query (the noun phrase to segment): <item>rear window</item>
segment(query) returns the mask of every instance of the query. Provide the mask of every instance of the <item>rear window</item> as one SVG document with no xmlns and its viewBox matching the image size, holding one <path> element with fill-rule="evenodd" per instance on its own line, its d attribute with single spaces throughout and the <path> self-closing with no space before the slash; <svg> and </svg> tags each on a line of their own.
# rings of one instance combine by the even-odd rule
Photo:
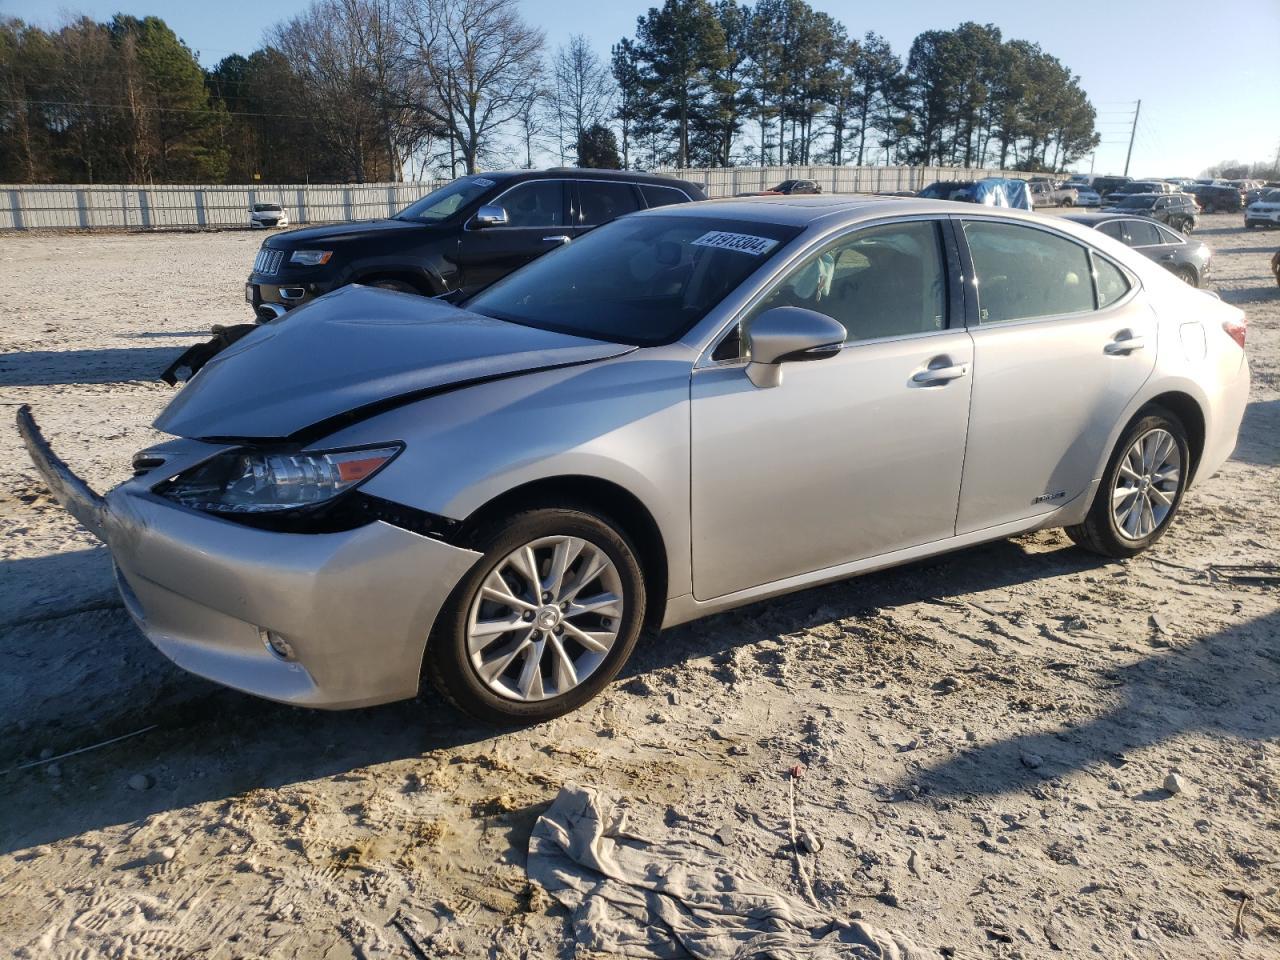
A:
<svg viewBox="0 0 1280 960">
<path fill-rule="evenodd" d="M 1100 309 L 1107 307 L 1123 298 L 1129 289 L 1129 282 L 1120 269 L 1104 258 L 1094 254 L 1094 272 L 1097 289 L 1098 305 Z"/>
<path fill-rule="evenodd" d="M 642 184 L 640 188 L 646 202 L 650 208 L 686 202 L 690 199 L 683 191 L 670 187 L 647 184 Z"/>
<path fill-rule="evenodd" d="M 797 227 L 705 217 L 643 216 L 621 219 L 602 226 L 504 278 L 466 303 L 468 310 L 529 326 L 609 341 L 646 346 L 672 342 L 679 338 L 740 284 L 777 255 L 801 230 Z"/>
</svg>

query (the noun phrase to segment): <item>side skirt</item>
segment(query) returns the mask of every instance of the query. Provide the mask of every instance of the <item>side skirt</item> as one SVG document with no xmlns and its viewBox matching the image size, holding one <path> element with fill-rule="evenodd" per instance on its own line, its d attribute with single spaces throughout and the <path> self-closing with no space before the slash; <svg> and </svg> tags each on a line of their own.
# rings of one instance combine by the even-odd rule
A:
<svg viewBox="0 0 1280 960">
<path fill-rule="evenodd" d="M 667 599 L 662 625 L 663 629 L 746 604 L 915 561 L 986 542 L 1006 538 L 1041 529 L 1057 527 L 1077 523 L 1092 501 L 1099 481 L 1094 481 L 1085 493 L 1056 511 L 970 532 L 954 537 L 830 567 L 749 588 L 709 600 L 699 601 L 689 594 Z"/>
</svg>

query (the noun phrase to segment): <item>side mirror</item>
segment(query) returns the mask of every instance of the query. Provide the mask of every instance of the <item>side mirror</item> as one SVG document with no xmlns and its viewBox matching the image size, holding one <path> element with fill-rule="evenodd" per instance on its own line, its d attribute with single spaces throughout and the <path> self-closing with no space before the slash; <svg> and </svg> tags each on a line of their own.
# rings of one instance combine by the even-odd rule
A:
<svg viewBox="0 0 1280 960">
<path fill-rule="evenodd" d="M 819 360 L 838 355 L 847 337 L 847 331 L 841 323 L 822 313 L 798 307 L 786 306 L 766 310 L 751 323 L 748 338 L 750 357 L 746 372 L 752 383 L 760 388 L 779 386 L 782 380 L 781 363 Z"/>
<path fill-rule="evenodd" d="M 479 208 L 472 221 L 472 226 L 477 229 L 506 225 L 508 221 L 507 211 L 501 205 L 493 204 L 484 204 Z"/>
</svg>

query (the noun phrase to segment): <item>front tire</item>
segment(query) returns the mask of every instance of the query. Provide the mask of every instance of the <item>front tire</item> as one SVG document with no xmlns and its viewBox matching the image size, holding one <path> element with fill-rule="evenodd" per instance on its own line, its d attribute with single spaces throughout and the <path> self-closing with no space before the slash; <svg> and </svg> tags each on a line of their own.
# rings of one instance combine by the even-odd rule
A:
<svg viewBox="0 0 1280 960">
<path fill-rule="evenodd" d="M 634 649 L 645 618 L 646 589 L 636 550 L 614 521 L 588 510 L 567 505 L 530 509 L 488 526 L 472 538 L 471 546 L 485 555 L 456 587 L 442 610 L 427 647 L 423 671 L 444 697 L 466 713 L 492 723 L 535 723 L 572 711 L 597 695 L 618 673 Z"/>
<path fill-rule="evenodd" d="M 1142 552 L 1162 536 L 1172 522 L 1180 506 L 1191 468 L 1190 450 L 1185 428 L 1175 414 L 1158 407 L 1151 407 L 1125 430 L 1115 448 L 1088 514 L 1082 524 L 1066 528 L 1066 533 L 1078 546 L 1106 557 L 1127 558 Z"/>
</svg>

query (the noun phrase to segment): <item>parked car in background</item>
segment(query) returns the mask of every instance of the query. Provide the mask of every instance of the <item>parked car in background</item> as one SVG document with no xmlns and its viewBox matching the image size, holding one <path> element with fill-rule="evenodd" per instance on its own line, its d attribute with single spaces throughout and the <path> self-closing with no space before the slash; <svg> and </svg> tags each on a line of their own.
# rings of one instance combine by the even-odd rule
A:
<svg viewBox="0 0 1280 960">
<path fill-rule="evenodd" d="M 1028 181 L 1028 189 L 1035 207 L 1048 206 L 1075 206 L 1078 201 L 1078 192 L 1075 185 L 1067 183 L 1057 183 L 1048 180 L 1037 179 Z"/>
<path fill-rule="evenodd" d="M 1075 183 L 1071 185 L 1076 193 L 1076 205 L 1080 207 L 1099 207 L 1102 201 L 1101 197 L 1095 189 L 1087 184 L 1083 183 Z"/>
<path fill-rule="evenodd" d="M 1260 196 L 1246 207 L 1244 213 L 1244 225 L 1248 230 L 1258 226 L 1280 227 L 1280 188 L 1271 188 L 1263 190 Z"/>
<path fill-rule="evenodd" d="M 1132 194 L 1122 197 L 1119 202 L 1103 208 L 1104 212 L 1125 213 L 1144 216 L 1167 224 L 1184 233 L 1191 233 L 1198 224 L 1198 209 L 1191 195 L 1181 194 Z"/>
<path fill-rule="evenodd" d="M 618 218 L 456 305 L 360 287 L 343 288 L 291 320 L 258 327 L 185 386 L 154 424 L 171 439 L 134 457 L 135 475 L 103 498 L 71 472 L 42 436 L 28 406 L 18 409 L 19 432 L 50 491 L 110 548 L 125 609 L 158 649 L 188 671 L 259 696 L 307 707 L 353 708 L 416 696 L 424 677 L 461 709 L 495 723 L 544 721 L 584 705 L 626 665 L 645 627 L 664 628 L 775 596 L 1033 530 L 1060 527 L 1082 548 L 1113 559 L 1137 556 L 1170 530 L 1187 490 L 1213 476 L 1233 450 L 1249 394 L 1245 315 L 1237 307 L 1179 286 L 1143 256 L 1077 223 L 1010 210 L 907 199 L 808 197 L 787 202 L 727 201 L 675 205 Z"/>
<path fill-rule="evenodd" d="M 818 194 L 822 193 L 821 185 L 813 180 L 799 179 L 792 179 L 783 181 L 767 190 L 737 194 L 742 197 L 759 196 L 766 196 Z"/>
<path fill-rule="evenodd" d="M 252 204 L 250 208 L 250 228 L 261 229 L 290 226 L 287 214 L 280 204 L 266 202 Z"/>
<path fill-rule="evenodd" d="M 1197 186 L 1191 191 L 1204 213 L 1229 212 L 1238 212 L 1243 208 L 1242 193 L 1236 188 L 1223 185 L 1210 184 Z"/>
<path fill-rule="evenodd" d="M 472 294 L 550 250 L 570 242 L 599 225 L 641 209 L 707 199 L 701 187 L 689 182 L 633 171 L 557 168 L 552 170 L 504 172 L 462 177 L 436 190 L 387 219 L 308 228 L 275 235 L 263 241 L 245 286 L 245 297 L 260 319 L 269 319 L 346 284 L 357 283 L 428 296 Z"/>
<path fill-rule="evenodd" d="M 1245 192 L 1244 201 L 1246 207 L 1250 205 L 1261 198 L 1270 191 L 1277 188 L 1275 184 L 1267 184 L 1254 187 Z"/>
<path fill-rule="evenodd" d="M 1103 205 L 1116 202 L 1122 197 L 1134 194 L 1147 194 L 1154 193 L 1158 194 L 1175 192 L 1173 186 L 1162 181 L 1142 180 L 1125 183 L 1108 192 L 1103 194 Z"/>
<path fill-rule="evenodd" d="M 974 181 L 938 181 L 921 190 L 917 196 L 926 199 L 935 199 L 1032 210 L 1032 203 L 1027 181 L 1013 178 L 990 177 Z"/>
<path fill-rule="evenodd" d="M 1125 176 L 1100 175 L 1096 176 L 1090 175 L 1089 182 L 1100 197 L 1104 198 L 1119 187 L 1132 182 L 1132 178 Z"/>
<path fill-rule="evenodd" d="M 1118 212 L 1067 214 L 1067 219 L 1093 229 L 1122 242 L 1165 268 L 1191 286 L 1200 287 L 1210 274 L 1212 254 L 1208 246 L 1201 241 L 1190 239 L 1171 230 L 1166 226 L 1144 217 L 1137 217 Z"/>
</svg>

